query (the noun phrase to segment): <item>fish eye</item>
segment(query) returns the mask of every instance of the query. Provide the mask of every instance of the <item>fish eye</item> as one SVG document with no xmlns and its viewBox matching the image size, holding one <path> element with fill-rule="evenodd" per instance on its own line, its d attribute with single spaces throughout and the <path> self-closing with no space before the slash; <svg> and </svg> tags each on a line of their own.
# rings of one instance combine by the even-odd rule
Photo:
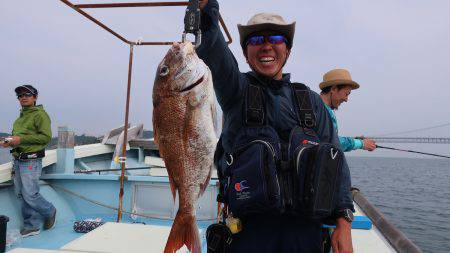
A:
<svg viewBox="0 0 450 253">
<path fill-rule="evenodd" d="M 165 65 L 163 65 L 160 70 L 160 76 L 167 76 L 165 75 L 169 74 L 169 68 Z"/>
</svg>

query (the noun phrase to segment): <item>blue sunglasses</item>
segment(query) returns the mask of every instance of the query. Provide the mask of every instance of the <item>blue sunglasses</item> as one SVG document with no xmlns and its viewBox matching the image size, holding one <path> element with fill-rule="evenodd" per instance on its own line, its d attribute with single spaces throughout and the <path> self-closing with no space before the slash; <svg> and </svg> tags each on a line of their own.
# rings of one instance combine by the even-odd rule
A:
<svg viewBox="0 0 450 253">
<path fill-rule="evenodd" d="M 282 35 L 270 35 L 266 36 L 260 35 L 256 35 L 248 38 L 247 41 L 246 45 L 253 45 L 253 46 L 257 45 L 261 45 L 265 43 L 266 41 L 273 45 L 284 43 L 288 42 L 287 41 L 286 37 Z"/>
</svg>

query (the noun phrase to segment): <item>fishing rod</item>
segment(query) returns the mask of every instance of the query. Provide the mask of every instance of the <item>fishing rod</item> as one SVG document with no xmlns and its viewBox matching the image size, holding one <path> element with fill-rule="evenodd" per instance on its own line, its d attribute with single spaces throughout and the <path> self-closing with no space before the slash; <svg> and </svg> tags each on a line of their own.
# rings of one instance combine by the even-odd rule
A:
<svg viewBox="0 0 450 253">
<path fill-rule="evenodd" d="M 75 174 L 86 174 L 93 173 L 110 172 L 120 171 L 123 169 L 100 169 L 98 170 L 86 170 L 74 171 Z M 125 171 L 136 170 L 148 170 L 152 168 L 167 168 L 163 166 L 148 166 L 150 167 L 138 168 L 126 168 Z"/>
<path fill-rule="evenodd" d="M 388 147 L 384 146 L 376 145 L 376 148 L 379 148 L 392 150 L 404 152 L 420 154 L 427 155 L 444 158 L 450 158 L 450 156 L 441 155 L 437 154 L 422 152 L 412 150 L 408 150 L 396 148 Z M 358 136 L 354 138 L 356 139 L 363 140 L 366 138 L 363 136 Z"/>
<path fill-rule="evenodd" d="M 401 149 L 389 147 L 384 146 L 376 145 L 377 148 L 387 149 L 392 150 L 405 152 L 421 154 L 444 158 L 450 158 L 450 156 L 439 155 L 437 154 L 421 152 L 418 151 L 408 150 Z"/>
</svg>

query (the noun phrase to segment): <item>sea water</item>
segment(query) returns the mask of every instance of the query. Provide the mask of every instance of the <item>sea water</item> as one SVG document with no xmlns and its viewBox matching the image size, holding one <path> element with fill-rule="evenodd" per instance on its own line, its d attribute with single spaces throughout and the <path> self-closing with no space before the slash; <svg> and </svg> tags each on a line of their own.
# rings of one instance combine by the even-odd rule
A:
<svg viewBox="0 0 450 253">
<path fill-rule="evenodd" d="M 366 197 L 373 204 L 399 229 L 411 240 L 425 252 L 449 252 L 450 246 L 450 159 L 404 158 L 381 158 L 349 157 L 348 162 L 350 167 L 352 179 L 352 185 L 358 188 Z"/>
</svg>

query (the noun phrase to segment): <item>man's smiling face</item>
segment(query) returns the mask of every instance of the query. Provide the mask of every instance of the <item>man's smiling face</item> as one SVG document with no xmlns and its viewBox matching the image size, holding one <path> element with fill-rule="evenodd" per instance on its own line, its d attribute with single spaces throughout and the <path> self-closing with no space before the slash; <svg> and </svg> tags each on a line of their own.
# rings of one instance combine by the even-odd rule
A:
<svg viewBox="0 0 450 253">
<path fill-rule="evenodd" d="M 289 51 L 285 42 L 277 43 L 268 39 L 268 36 L 273 35 L 279 35 L 273 32 L 262 32 L 253 36 L 265 36 L 262 44 L 255 44 L 247 43 L 247 59 L 248 63 L 253 70 L 258 73 L 268 77 L 272 77 L 277 80 L 280 80 L 282 77 L 282 68 L 289 54 Z"/>
</svg>

